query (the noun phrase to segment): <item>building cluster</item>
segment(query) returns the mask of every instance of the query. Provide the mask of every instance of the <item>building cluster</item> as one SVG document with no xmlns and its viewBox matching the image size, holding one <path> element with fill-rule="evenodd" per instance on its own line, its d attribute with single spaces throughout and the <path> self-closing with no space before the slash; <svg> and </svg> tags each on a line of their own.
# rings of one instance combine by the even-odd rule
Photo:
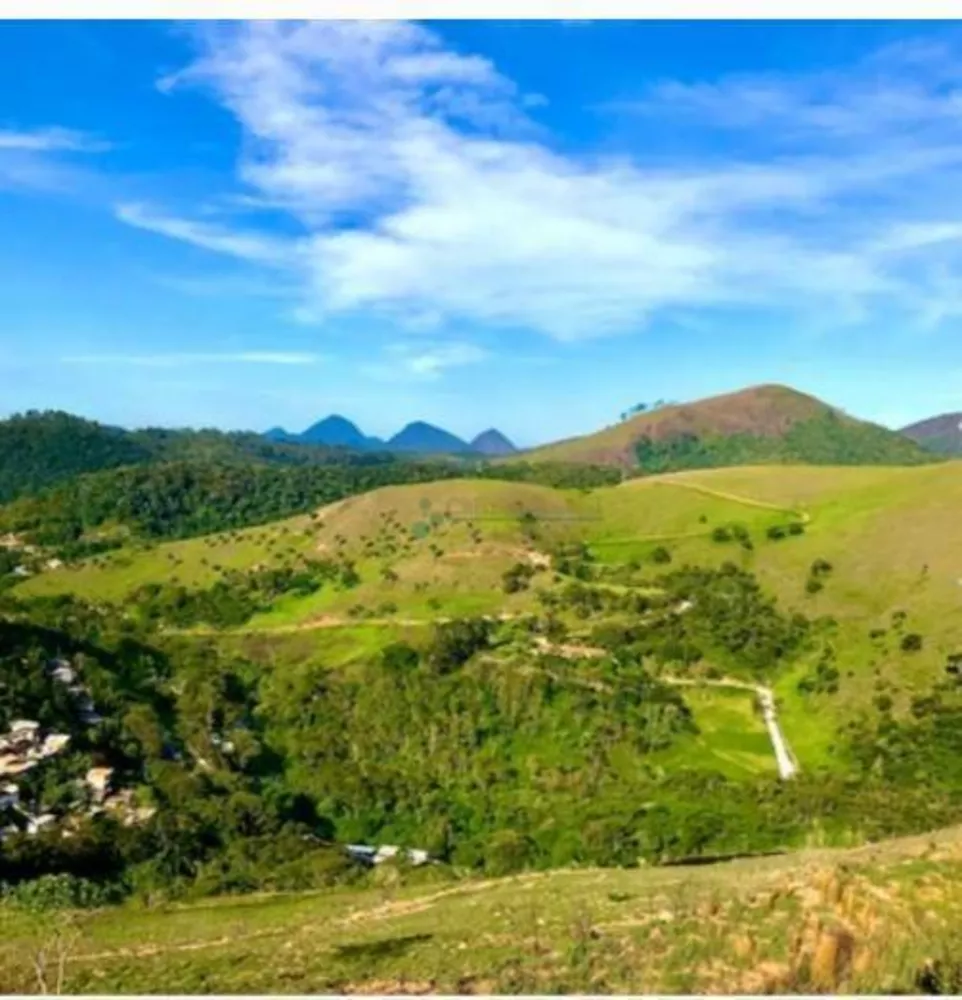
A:
<svg viewBox="0 0 962 1000">
<path fill-rule="evenodd" d="M 56 732 L 43 733 L 40 722 L 28 718 L 11 721 L 8 732 L 0 734 L 0 841 L 11 835 L 23 832 L 34 835 L 58 822 L 55 813 L 33 811 L 24 800 L 23 790 L 17 780 L 66 750 L 71 741 L 70 735 Z M 154 810 L 136 806 L 131 789 L 115 790 L 112 786 L 114 771 L 108 767 L 91 767 L 81 781 L 87 806 L 78 814 L 91 816 L 103 813 L 114 813 L 127 826 L 150 818 Z M 101 721 L 89 692 L 78 679 L 76 671 L 69 661 L 58 659 L 47 663 L 47 670 L 54 681 L 65 686 L 74 697 L 81 720 L 89 727 Z M 65 824 L 64 834 L 69 836 L 69 824 Z"/>
</svg>

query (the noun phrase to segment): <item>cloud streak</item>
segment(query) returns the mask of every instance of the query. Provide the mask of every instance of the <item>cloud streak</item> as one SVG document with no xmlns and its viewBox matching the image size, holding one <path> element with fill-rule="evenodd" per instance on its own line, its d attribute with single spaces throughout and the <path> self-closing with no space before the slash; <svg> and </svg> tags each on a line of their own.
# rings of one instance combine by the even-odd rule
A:
<svg viewBox="0 0 962 1000">
<path fill-rule="evenodd" d="M 220 353 L 180 353 L 137 355 L 89 355 L 69 356 L 61 359 L 62 364 L 84 366 L 124 366 L 154 368 L 173 368 L 229 364 L 302 366 L 316 364 L 322 360 L 322 355 L 305 352 L 244 351 Z"/>
<path fill-rule="evenodd" d="M 112 148 L 110 144 L 85 133 L 57 127 L 26 131 L 0 129 L 0 150 L 15 150 L 32 152 L 101 152 Z"/>
<path fill-rule="evenodd" d="M 751 136 L 738 155 L 654 163 L 643 146 L 611 160 L 558 153 L 530 116 L 538 104 L 486 59 L 454 51 L 423 26 L 385 22 L 258 23 L 199 28 L 197 60 L 160 84 L 172 96 L 185 87 L 201 88 L 234 115 L 245 134 L 236 169 L 242 196 L 288 215 L 302 235 L 282 239 L 267 232 L 220 227 L 136 205 L 118 206 L 121 221 L 204 249 L 283 269 L 298 287 L 300 313 L 321 323 L 336 315 L 371 315 L 411 329 L 426 325 L 457 340 L 464 325 L 536 332 L 568 341 L 640 330 L 655 319 L 679 312 L 745 310 L 836 327 L 882 315 L 937 322 L 957 311 L 948 289 L 962 267 L 962 246 L 950 208 L 962 177 L 962 80 L 950 47 L 893 46 L 846 70 L 797 77 L 747 76 L 685 84 L 666 80 L 621 108 L 657 120 L 680 115 L 692 128 Z M 422 376 L 453 366 L 425 353 Z"/>
<path fill-rule="evenodd" d="M 369 377 L 381 381 L 405 381 L 409 380 L 436 381 L 446 370 L 481 363 L 490 357 L 488 351 L 474 344 L 464 342 L 430 343 L 397 343 L 388 346 L 385 360 L 376 364 L 364 366 L 361 372 Z"/>
</svg>

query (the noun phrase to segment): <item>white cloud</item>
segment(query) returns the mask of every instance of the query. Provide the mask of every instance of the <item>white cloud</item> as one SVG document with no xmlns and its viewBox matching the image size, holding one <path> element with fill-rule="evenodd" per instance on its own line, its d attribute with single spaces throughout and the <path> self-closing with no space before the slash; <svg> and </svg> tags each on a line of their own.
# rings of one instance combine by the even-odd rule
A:
<svg viewBox="0 0 962 1000">
<path fill-rule="evenodd" d="M 157 368 L 180 367 L 189 367 L 198 365 L 239 364 L 300 366 L 314 364 L 321 360 L 321 355 L 304 352 L 245 351 L 221 353 L 178 353 L 143 355 L 86 355 L 63 357 L 61 363 L 71 365 L 114 366 L 113 365 Z"/>
<path fill-rule="evenodd" d="M 776 73 L 728 76 L 718 80 L 689 83 L 667 80 L 653 86 L 639 99 L 612 103 L 610 107 L 652 116 L 669 115 L 731 129 L 757 130 L 759 136 L 778 144 L 817 134 L 830 139 L 904 138 L 903 128 L 915 132 L 946 126 L 958 132 L 962 110 L 962 76 L 958 69 L 958 50 L 952 39 L 939 42 L 900 42 L 876 51 L 851 66 L 802 75 Z"/>
<path fill-rule="evenodd" d="M 176 218 L 135 203 L 123 203 L 115 206 L 115 213 L 118 219 L 132 226 L 150 231 L 191 244 L 200 248 L 226 254 L 250 261 L 265 263 L 281 263 L 288 255 L 288 248 L 282 241 L 262 234 L 232 231 L 213 224 Z"/>
<path fill-rule="evenodd" d="M 110 144 L 85 133 L 58 127 L 28 130 L 0 129 L 0 189 L 53 192 L 75 191 L 83 187 L 88 178 L 86 173 L 72 161 L 70 154 L 102 152 L 112 148 Z"/>
<path fill-rule="evenodd" d="M 31 152 L 100 152 L 111 148 L 110 144 L 81 132 L 63 128 L 51 127 L 49 128 L 26 131 L 0 129 L 0 150 L 17 150 Z"/>
<path fill-rule="evenodd" d="M 400 324 L 447 330 L 469 325 L 534 330 L 563 341 L 636 330 L 657 315 L 745 307 L 837 325 L 900 309 L 910 318 L 933 313 L 925 300 L 962 266 L 962 241 L 947 237 L 958 224 L 952 210 L 962 173 L 962 102 L 952 55 L 941 47 L 895 46 L 848 70 L 801 77 L 745 77 L 688 84 L 666 81 L 634 104 L 648 116 L 684 115 L 698 128 L 738 129 L 753 139 L 741 154 L 650 165 L 641 147 L 633 157 L 603 160 L 558 153 L 527 115 L 538 100 L 523 94 L 486 59 L 453 51 L 423 26 L 385 22 L 263 23 L 215 25 L 198 29 L 199 59 L 161 84 L 172 93 L 183 86 L 200 86 L 232 112 L 245 132 L 236 174 L 253 204 L 287 212 L 305 234 L 283 240 L 257 231 L 238 232 L 129 205 L 118 210 L 122 220 L 213 251 L 284 267 L 300 285 L 299 315 L 318 323 L 337 313 L 374 313 Z"/>
<path fill-rule="evenodd" d="M 488 351 L 476 345 L 462 342 L 450 342 L 433 344 L 401 343 L 390 345 L 386 350 L 387 358 L 381 362 L 363 367 L 361 371 L 369 377 L 384 381 L 395 381 L 411 379 L 424 380 L 436 380 L 445 370 L 483 362 L 489 357 Z"/>
</svg>

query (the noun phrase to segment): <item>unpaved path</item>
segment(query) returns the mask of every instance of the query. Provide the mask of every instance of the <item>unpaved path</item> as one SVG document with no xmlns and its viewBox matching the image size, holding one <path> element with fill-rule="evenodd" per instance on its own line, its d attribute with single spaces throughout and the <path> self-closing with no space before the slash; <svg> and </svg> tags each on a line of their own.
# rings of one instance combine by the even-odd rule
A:
<svg viewBox="0 0 962 1000">
<path fill-rule="evenodd" d="M 176 630 L 179 635 L 276 635 L 318 630 L 368 626 L 381 627 L 399 626 L 404 627 L 414 627 L 448 623 L 457 620 L 450 616 L 439 616 L 428 618 L 389 617 L 379 618 L 354 618 L 346 616 L 326 615 L 317 618 L 295 623 L 265 627 L 243 627 L 231 629 L 200 628 Z M 506 612 L 495 615 L 480 615 L 482 619 L 490 621 L 508 621 L 523 617 L 531 612 Z"/>
<path fill-rule="evenodd" d="M 673 480 L 656 480 L 651 481 L 652 485 L 664 487 L 679 487 L 719 499 L 737 503 L 746 506 L 770 510 L 782 513 L 790 514 L 798 518 L 805 524 L 811 523 L 811 516 L 808 512 L 783 505 L 731 493 L 681 479 Z M 627 485 L 630 481 L 619 485 Z"/>
</svg>

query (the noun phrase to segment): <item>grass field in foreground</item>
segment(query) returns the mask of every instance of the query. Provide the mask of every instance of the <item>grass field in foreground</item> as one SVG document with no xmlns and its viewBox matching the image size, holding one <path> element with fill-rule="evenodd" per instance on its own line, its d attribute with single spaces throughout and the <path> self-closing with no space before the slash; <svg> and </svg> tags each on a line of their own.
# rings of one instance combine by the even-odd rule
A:
<svg viewBox="0 0 962 1000">
<path fill-rule="evenodd" d="M 373 874 L 374 886 L 297 895 L 262 895 L 148 909 L 132 905 L 78 916 L 79 935 L 65 966 L 64 992 L 277 993 L 315 992 L 400 993 L 624 993 L 919 992 L 916 977 L 927 961 L 959 966 L 962 907 L 962 833 L 954 828 L 928 837 L 911 838 L 854 850 L 812 851 L 705 866 L 618 870 L 563 870 L 486 880 L 435 880 L 405 887 L 390 869 Z M 9 907 L 0 907 L 0 984 L 8 992 L 37 992 L 32 960 L 63 916 L 49 915 L 40 923 Z"/>
</svg>

